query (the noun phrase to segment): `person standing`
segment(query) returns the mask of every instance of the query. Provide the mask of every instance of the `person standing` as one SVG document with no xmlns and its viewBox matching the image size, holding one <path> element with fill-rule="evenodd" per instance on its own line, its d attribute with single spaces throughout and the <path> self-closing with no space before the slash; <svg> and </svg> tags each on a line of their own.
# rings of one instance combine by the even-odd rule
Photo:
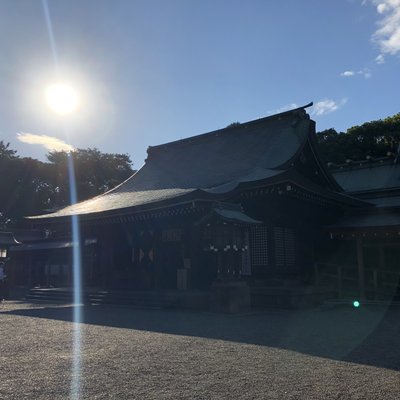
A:
<svg viewBox="0 0 400 400">
<path fill-rule="evenodd" d="M 3 299 L 4 301 L 5 293 L 5 281 L 6 277 L 5 272 L 5 267 L 4 263 L 1 262 L 0 265 L 0 303 Z"/>
</svg>

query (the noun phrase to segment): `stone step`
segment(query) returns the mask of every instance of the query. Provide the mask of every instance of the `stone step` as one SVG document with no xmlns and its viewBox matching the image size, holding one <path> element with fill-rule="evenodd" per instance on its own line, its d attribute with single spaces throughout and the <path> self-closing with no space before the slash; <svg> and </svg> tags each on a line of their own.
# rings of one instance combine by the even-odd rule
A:
<svg viewBox="0 0 400 400">
<path fill-rule="evenodd" d="M 148 293 L 127 292 L 123 293 L 115 292 L 84 292 L 82 296 L 83 302 L 86 304 L 99 305 L 114 305 L 133 306 L 138 308 L 157 309 L 170 308 L 173 304 L 173 299 L 165 295 L 153 293 L 148 294 Z M 24 299 L 34 302 L 42 302 L 73 303 L 73 292 L 68 290 L 46 289 L 31 289 Z"/>
</svg>

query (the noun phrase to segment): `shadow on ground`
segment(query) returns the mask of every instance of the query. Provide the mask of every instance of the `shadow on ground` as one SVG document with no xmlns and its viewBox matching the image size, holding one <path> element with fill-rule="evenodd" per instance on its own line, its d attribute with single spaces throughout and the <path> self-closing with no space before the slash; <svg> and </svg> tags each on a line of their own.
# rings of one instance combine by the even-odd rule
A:
<svg viewBox="0 0 400 400">
<path fill-rule="evenodd" d="M 230 315 L 206 313 L 195 313 L 179 311 L 165 311 L 143 310 L 102 306 L 82 306 L 83 323 L 120 328 L 214 339 L 279 348 L 316 356 L 392 369 L 400 371 L 400 311 L 381 308 L 360 309 L 346 308 L 301 310 L 302 311 L 272 310 L 257 314 L 241 315 Z M 38 306 L 38 308 L 25 308 L 0 312 L 1 314 L 69 321 L 73 321 L 73 306 Z"/>
</svg>

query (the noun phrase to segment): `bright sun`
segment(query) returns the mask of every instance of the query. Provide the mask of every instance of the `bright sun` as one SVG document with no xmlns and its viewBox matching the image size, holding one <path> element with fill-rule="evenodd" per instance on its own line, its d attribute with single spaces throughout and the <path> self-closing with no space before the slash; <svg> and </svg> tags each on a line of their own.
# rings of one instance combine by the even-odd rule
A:
<svg viewBox="0 0 400 400">
<path fill-rule="evenodd" d="M 70 86 L 66 84 L 62 83 L 57 83 L 50 86 L 46 89 L 46 101 L 51 110 L 58 114 L 63 115 L 69 114 L 76 110 L 79 104 L 79 99 L 76 91 Z"/>
</svg>

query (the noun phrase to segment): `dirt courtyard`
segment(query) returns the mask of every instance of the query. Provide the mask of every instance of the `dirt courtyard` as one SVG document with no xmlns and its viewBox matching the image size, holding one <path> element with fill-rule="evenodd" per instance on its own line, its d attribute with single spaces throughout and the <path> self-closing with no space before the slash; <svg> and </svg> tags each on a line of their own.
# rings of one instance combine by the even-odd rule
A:
<svg viewBox="0 0 400 400">
<path fill-rule="evenodd" d="M 243 315 L 227 315 L 197 312 L 141 310 L 117 307 L 91 306 L 82 308 L 81 339 L 81 370 L 79 384 L 81 399 L 344 399 L 400 399 L 400 310 L 387 310 L 383 308 L 342 308 L 293 311 L 285 310 L 271 310 Z M 71 373 L 73 362 L 73 339 L 72 306 L 34 304 L 8 301 L 0 304 L 0 399 L 71 399 Z"/>
</svg>

